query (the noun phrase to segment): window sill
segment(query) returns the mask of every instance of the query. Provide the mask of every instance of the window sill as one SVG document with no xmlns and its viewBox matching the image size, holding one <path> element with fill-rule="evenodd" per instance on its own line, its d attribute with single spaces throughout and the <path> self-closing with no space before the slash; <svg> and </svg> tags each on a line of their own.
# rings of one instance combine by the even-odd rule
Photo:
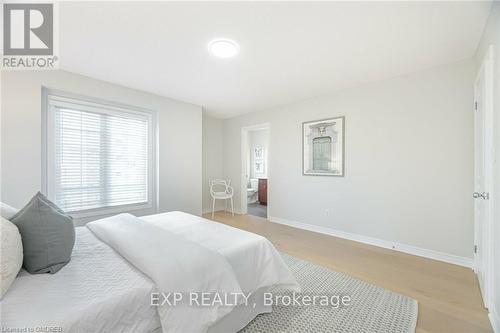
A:
<svg viewBox="0 0 500 333">
<path fill-rule="evenodd" d="M 154 209 L 153 205 L 150 203 L 142 203 L 138 204 L 124 205 L 119 206 L 107 207 L 92 209 L 89 210 L 73 211 L 64 212 L 71 216 L 75 219 L 84 219 L 92 217 L 101 217 L 123 213 L 128 213 L 132 211 Z"/>
</svg>

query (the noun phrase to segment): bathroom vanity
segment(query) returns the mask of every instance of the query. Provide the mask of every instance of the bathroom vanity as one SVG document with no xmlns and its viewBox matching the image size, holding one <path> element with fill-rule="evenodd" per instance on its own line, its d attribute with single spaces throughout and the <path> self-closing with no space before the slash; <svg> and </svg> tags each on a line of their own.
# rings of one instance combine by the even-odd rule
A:
<svg viewBox="0 0 500 333">
<path fill-rule="evenodd" d="M 259 178 L 258 183 L 258 200 L 260 204 L 267 205 L 267 179 L 263 178 Z"/>
</svg>

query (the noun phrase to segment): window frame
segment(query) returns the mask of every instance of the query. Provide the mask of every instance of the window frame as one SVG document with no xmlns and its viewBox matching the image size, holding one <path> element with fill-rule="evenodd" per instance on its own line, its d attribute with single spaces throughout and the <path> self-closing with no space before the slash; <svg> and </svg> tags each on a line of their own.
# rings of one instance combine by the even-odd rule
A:
<svg viewBox="0 0 500 333">
<path fill-rule="evenodd" d="M 136 115 L 142 118 L 146 116 L 148 120 L 148 200 L 146 203 L 139 203 L 102 207 L 90 209 L 71 211 L 66 212 L 77 218 L 83 218 L 100 216 L 142 210 L 146 210 L 150 213 L 157 213 L 158 203 L 158 149 L 158 131 L 157 112 L 152 110 L 142 108 L 109 101 L 91 97 L 83 96 L 58 90 L 42 87 L 42 191 L 50 200 L 54 200 L 55 168 L 54 164 L 55 148 L 55 130 L 54 113 L 51 109 L 53 101 L 60 104 L 69 103 L 79 105 L 79 110 L 93 112 L 98 108 L 100 113 L 104 114 L 124 116 L 124 113 L 131 116 Z"/>
</svg>

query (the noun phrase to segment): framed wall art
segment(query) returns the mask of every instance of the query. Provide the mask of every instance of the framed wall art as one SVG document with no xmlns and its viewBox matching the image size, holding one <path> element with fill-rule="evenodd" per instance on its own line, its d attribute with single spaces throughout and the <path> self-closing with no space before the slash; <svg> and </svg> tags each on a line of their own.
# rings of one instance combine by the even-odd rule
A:
<svg viewBox="0 0 500 333">
<path fill-rule="evenodd" d="M 344 130 L 345 117 L 340 117 L 311 121 L 303 123 L 303 175 L 329 176 L 344 176 L 344 139 L 345 135 Z"/>
</svg>

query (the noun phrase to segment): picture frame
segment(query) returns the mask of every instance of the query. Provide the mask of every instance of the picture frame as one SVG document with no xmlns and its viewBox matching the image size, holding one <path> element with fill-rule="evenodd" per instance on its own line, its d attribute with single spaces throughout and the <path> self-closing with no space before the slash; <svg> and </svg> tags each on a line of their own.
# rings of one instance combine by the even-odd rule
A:
<svg viewBox="0 0 500 333">
<path fill-rule="evenodd" d="M 253 161 L 253 165 L 254 173 L 257 175 L 265 175 L 266 173 L 266 158 L 265 154 L 266 154 L 265 148 L 258 146 L 257 146 L 253 148 L 253 154 L 254 156 Z"/>
<path fill-rule="evenodd" d="M 257 160 L 264 159 L 265 155 L 264 157 L 265 152 L 263 147 L 254 147 L 254 159 Z"/>
<path fill-rule="evenodd" d="M 302 122 L 302 163 L 303 175 L 322 176 L 330 176 L 343 177 L 345 174 L 345 116 L 341 116 L 324 119 Z"/>
<path fill-rule="evenodd" d="M 265 173 L 265 164 L 264 160 L 255 160 L 254 163 L 254 170 L 255 174 L 262 175 L 266 174 Z"/>
</svg>

